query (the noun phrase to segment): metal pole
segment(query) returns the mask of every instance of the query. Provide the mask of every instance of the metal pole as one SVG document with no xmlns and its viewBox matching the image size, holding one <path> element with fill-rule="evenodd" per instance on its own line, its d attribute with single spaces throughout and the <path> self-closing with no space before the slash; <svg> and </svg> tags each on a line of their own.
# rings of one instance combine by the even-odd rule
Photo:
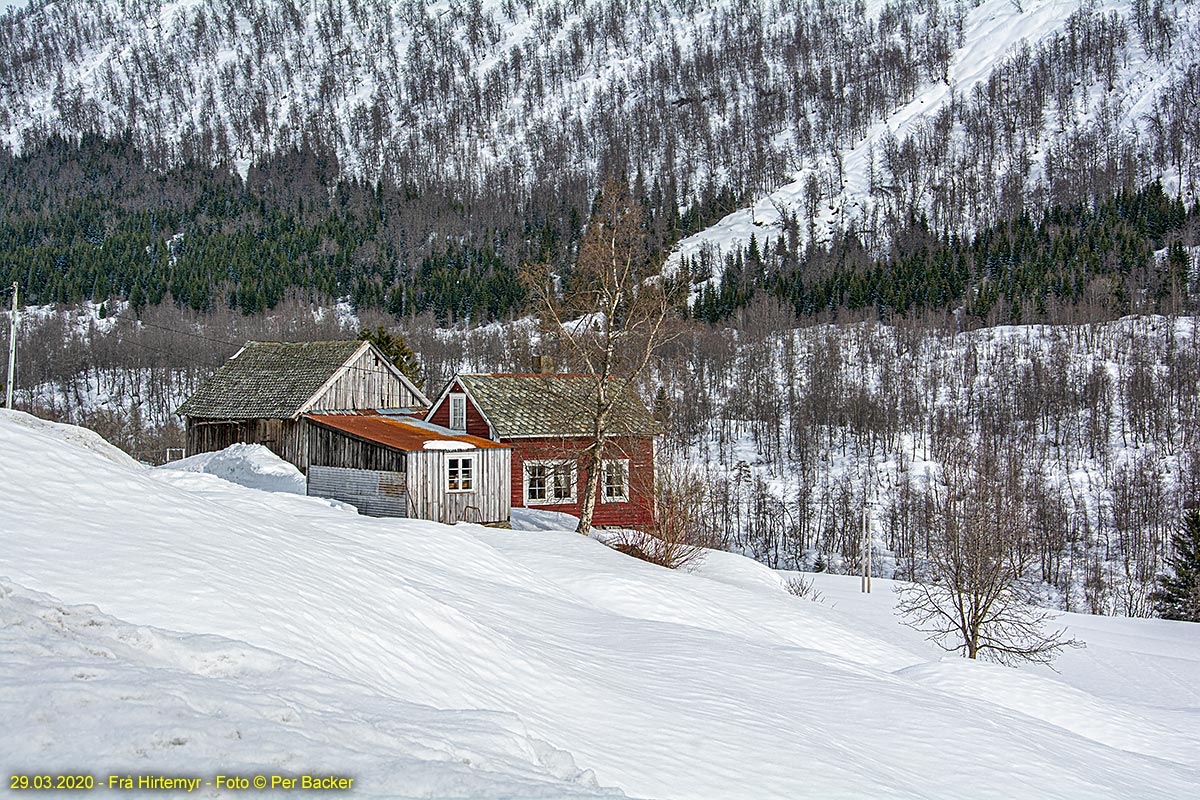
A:
<svg viewBox="0 0 1200 800">
<path fill-rule="evenodd" d="M 13 407 L 13 399 L 16 353 L 17 339 L 18 284 L 15 280 L 12 286 L 13 293 L 12 302 L 12 308 L 10 322 L 10 336 L 6 391 L 6 406 L 10 411 Z"/>
<path fill-rule="evenodd" d="M 867 557 L 866 561 L 867 579 L 867 594 L 871 593 L 872 585 L 872 543 L 869 512 L 869 505 L 868 507 L 866 533 L 866 553 Z"/>
<path fill-rule="evenodd" d="M 871 545 L 869 515 L 869 506 L 864 502 L 863 517 L 862 561 L 861 580 L 861 592 L 871 594 Z"/>
<path fill-rule="evenodd" d="M 863 517 L 863 535 L 861 545 L 862 560 L 860 573 L 861 581 L 860 591 L 866 594 L 868 590 L 867 565 L 869 558 L 867 554 L 867 509 L 864 502 Z"/>
</svg>

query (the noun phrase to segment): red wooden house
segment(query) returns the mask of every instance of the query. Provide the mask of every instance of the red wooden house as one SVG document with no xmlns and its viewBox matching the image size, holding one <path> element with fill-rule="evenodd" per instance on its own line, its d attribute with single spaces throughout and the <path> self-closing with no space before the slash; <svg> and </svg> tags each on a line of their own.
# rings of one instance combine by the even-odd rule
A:
<svg viewBox="0 0 1200 800">
<path fill-rule="evenodd" d="M 462 374 L 455 377 L 435 401 L 425 420 L 448 428 L 511 445 L 511 503 L 513 508 L 533 508 L 579 515 L 586 472 L 582 465 L 590 427 L 588 408 L 594 407 L 595 376 L 558 374 Z M 653 504 L 655 437 L 661 434 L 660 426 L 637 397 L 626 391 L 614 410 L 615 435 L 608 439 L 593 522 L 597 526 L 642 527 L 650 523 Z"/>
</svg>

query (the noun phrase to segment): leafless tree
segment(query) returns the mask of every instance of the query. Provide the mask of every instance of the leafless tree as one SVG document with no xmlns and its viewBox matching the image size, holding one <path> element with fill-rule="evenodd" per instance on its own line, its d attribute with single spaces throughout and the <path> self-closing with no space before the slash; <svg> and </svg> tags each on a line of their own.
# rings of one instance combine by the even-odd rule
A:
<svg viewBox="0 0 1200 800">
<path fill-rule="evenodd" d="M 626 531 L 619 534 L 610 545 L 617 549 L 647 561 L 672 569 L 680 569 L 697 563 L 703 559 L 708 549 L 720 547 L 720 538 L 712 528 L 711 519 L 702 500 L 708 489 L 703 473 L 695 467 L 684 462 L 666 461 L 657 470 L 653 489 L 655 500 L 650 523 L 644 531 Z"/>
<path fill-rule="evenodd" d="M 1078 644 L 1060 631 L 1048 631 L 1045 626 L 1053 614 L 1038 608 L 1022 577 L 1036 562 L 1036 552 L 1027 540 L 1027 526 L 1020 516 L 1018 469 L 1015 462 L 1006 463 L 990 455 L 987 448 L 981 448 L 973 465 L 961 456 L 946 465 L 945 492 L 938 505 L 937 530 L 932 533 L 926 578 L 916 583 L 899 585 L 897 609 L 908 623 L 947 650 L 961 652 L 966 658 L 982 658 L 1009 665 L 1025 661 L 1049 664 L 1063 648 Z"/>
<path fill-rule="evenodd" d="M 635 387 L 656 353 L 670 337 L 671 298 L 647 252 L 640 210 L 632 200 L 626 185 L 613 180 L 607 183 L 584 233 L 574 268 L 560 290 L 548 264 L 530 268 L 525 277 L 550 334 L 571 366 L 591 377 L 590 397 L 586 411 L 589 426 L 587 443 L 580 456 L 584 477 L 578 531 L 586 535 L 591 529 L 605 451 L 611 438 L 628 433 L 620 409 L 624 399 Z"/>
</svg>

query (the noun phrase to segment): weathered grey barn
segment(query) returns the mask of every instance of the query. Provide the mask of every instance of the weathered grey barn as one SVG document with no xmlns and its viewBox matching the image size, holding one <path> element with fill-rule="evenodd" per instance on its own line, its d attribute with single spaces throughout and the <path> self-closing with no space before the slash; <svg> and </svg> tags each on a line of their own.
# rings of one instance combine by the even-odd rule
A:
<svg viewBox="0 0 1200 800">
<path fill-rule="evenodd" d="M 415 411 L 428 407 L 429 399 L 374 345 L 366 341 L 327 341 L 289 343 L 249 342 L 210 377 L 176 412 L 185 418 L 187 454 L 217 451 L 239 442 L 262 444 L 304 472 L 308 470 L 309 425 L 303 416 L 309 412 L 372 409 L 411 409 Z"/>
<path fill-rule="evenodd" d="M 510 517 L 509 479 L 511 467 L 511 449 L 506 445 L 413 419 L 366 413 L 306 414 L 308 442 L 308 494 L 341 500 L 372 516 L 396 516 L 426 519 L 451 524 L 461 521 L 483 523 L 506 523 Z"/>
</svg>

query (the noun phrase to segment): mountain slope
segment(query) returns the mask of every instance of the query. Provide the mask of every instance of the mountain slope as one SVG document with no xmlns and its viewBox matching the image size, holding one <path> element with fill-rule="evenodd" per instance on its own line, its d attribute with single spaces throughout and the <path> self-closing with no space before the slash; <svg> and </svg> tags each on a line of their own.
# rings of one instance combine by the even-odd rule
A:
<svg viewBox="0 0 1200 800">
<path fill-rule="evenodd" d="M 70 604 L 89 603 L 129 624 L 223 638 L 327 674 L 338 687 L 351 684 L 390 702 L 436 706 L 448 738 L 467 750 L 478 726 L 468 721 L 458 730 L 449 709 L 488 709 L 510 730 L 571 754 L 575 767 L 548 751 L 526 756 L 525 773 L 566 779 L 592 769 L 598 782 L 638 796 L 696 798 L 786 796 L 960 797 L 966 786 L 974 797 L 1171 797 L 1196 785 L 1195 713 L 1170 715 L 1175 743 L 1162 741 L 1169 697 L 1109 698 L 1102 705 L 1144 722 L 1141 753 L 1082 726 L 1063 726 L 1037 709 L 1044 697 L 1078 698 L 1081 692 L 1040 673 L 1009 673 L 963 664 L 969 678 L 991 688 L 1014 685 L 1008 675 L 1021 674 L 1024 694 L 1010 696 L 1008 709 L 926 675 L 937 653 L 909 631 L 790 597 L 770 570 L 733 556 L 717 555 L 699 575 L 665 572 L 567 532 L 519 532 L 360 517 L 315 499 L 246 489 L 205 474 L 139 468 L 76 430 L 7 412 L 0 416 L 0 576 Z M 212 723 L 185 719 L 162 727 L 172 737 L 199 737 Z M 1176 681 L 1194 681 L 1200 654 L 1185 643 Z M 36 717 L 2 734 L 23 742 L 40 731 Z M 504 774 L 518 762 L 511 745 L 500 744 L 504 758 L 488 763 Z M 19 687 L 28 679 L 10 661 L 2 685 Z M 43 602 L 21 588 L 10 594 L 17 606 Z M 1146 633 L 1184 637 L 1183 628 L 1158 625 Z M 192 768 L 220 768 L 207 751 Z M 242 746 L 267 747 L 267 734 Z M 114 738 L 128 737 L 118 718 Z"/>
<path fill-rule="evenodd" d="M 679 242 L 671 260 L 700 259 L 710 271 L 721 269 L 721 257 L 748 244 L 753 235 L 762 250 L 786 235 L 827 245 L 834 234 L 852 229 L 877 249 L 911 216 L 926 216 L 936 233 L 963 232 L 1019 210 L 1023 204 L 1035 210 L 1051 202 L 1069 205 L 1115 186 L 1163 176 L 1167 190 L 1194 201 L 1200 140 L 1176 134 L 1167 145 L 1164 129 L 1200 112 L 1192 91 L 1200 65 L 1195 33 L 1200 30 L 1200 9 L 1188 2 L 1175 3 L 1167 23 L 1146 21 L 1146 2 L 1051 0 L 988 0 L 969 10 L 962 22 L 960 40 L 941 79 L 925 83 L 908 102 L 897 106 L 851 142 L 822 154 L 781 184 L 754 194 L 752 206 L 731 213 L 712 226 Z M 1156 23 L 1178 33 L 1178 41 L 1157 42 Z M 1139 168 L 1126 161 L 1135 152 L 1146 162 Z M 1184 116 L 1172 112 L 1180 101 L 1190 104 Z M 1177 152 L 1171 160 L 1160 157 L 1165 148 Z"/>
<path fill-rule="evenodd" d="M 1196 164 L 1195 98 L 1186 90 L 1200 67 L 1195 46 L 1197 14 L 1193 0 L 971 0 L 906 0 L 845 2 L 694 0 L 486 0 L 389 3 L 382 0 L 149 0 L 139 4 L 44 2 L 0 20 L 0 138 L 18 151 L 52 134 L 127 136 L 156 164 L 218 163 L 246 172 L 253 161 L 315 143 L 333 152 L 341 173 L 467 199 L 514 201 L 547 210 L 557 196 L 589 199 L 604 175 L 618 173 L 647 182 L 664 206 L 715 208 L 752 199 L 755 209 L 725 222 L 710 238 L 745 237 L 744 223 L 774 225 L 790 215 L 819 222 L 818 239 L 835 224 L 883 237 L 889 220 L 925 210 L 940 228 L 960 230 L 1012 210 L 1014 196 L 1042 188 L 1056 198 L 1078 199 L 1099 184 L 1167 175 L 1185 192 Z"/>
</svg>

